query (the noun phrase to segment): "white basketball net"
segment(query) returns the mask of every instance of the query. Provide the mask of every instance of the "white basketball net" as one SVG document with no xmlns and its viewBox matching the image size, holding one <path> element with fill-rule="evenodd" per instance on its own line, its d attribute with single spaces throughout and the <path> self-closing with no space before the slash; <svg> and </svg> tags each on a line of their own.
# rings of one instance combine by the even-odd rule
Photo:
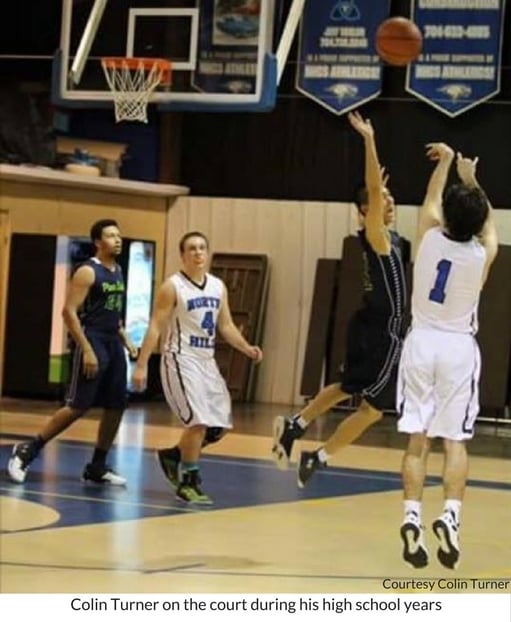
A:
<svg viewBox="0 0 511 622">
<path fill-rule="evenodd" d="M 141 61 L 136 68 L 130 68 L 127 63 L 121 63 L 121 66 L 114 66 L 106 61 L 102 61 L 102 65 L 105 76 L 113 95 L 116 122 L 125 121 L 138 121 L 147 123 L 147 107 L 151 94 L 161 82 L 163 73 L 162 67 L 156 62 L 148 70 Z"/>
</svg>

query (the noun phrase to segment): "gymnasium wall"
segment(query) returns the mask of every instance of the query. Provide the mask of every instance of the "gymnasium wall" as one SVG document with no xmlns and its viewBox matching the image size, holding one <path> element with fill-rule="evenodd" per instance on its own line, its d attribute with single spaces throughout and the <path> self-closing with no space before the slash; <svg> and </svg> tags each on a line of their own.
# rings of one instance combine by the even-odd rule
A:
<svg viewBox="0 0 511 622">
<path fill-rule="evenodd" d="M 151 106 L 149 125 L 115 124 L 112 110 L 68 109 L 70 133 L 87 138 L 128 143 L 129 158 L 124 161 L 121 175 L 126 178 L 184 184 L 196 196 L 239 197 L 304 201 L 350 201 L 354 187 L 362 175 L 362 143 L 349 126 L 345 115 L 337 116 L 295 90 L 297 43 L 295 39 L 279 86 L 275 111 L 264 113 L 166 113 L 160 116 Z M 504 22 L 500 92 L 487 101 L 452 119 L 405 91 L 405 69 L 385 66 L 383 73 L 382 89 L 379 96 L 362 107 L 364 115 L 370 116 L 376 129 L 381 160 L 389 169 L 393 191 L 400 204 L 419 204 L 431 167 L 424 157 L 424 144 L 433 141 L 446 141 L 469 156 L 480 156 L 479 176 L 482 184 L 496 207 L 505 209 L 511 207 L 511 198 L 507 180 L 511 164 L 511 151 L 507 145 L 511 130 L 511 0 L 505 0 L 506 10 Z M 52 56 L 59 43 L 61 0 L 30 0 L 25 3 L 12 3 L 10 16 L 0 23 L 0 36 L 7 53 L 0 60 L 4 83 L 39 83 L 39 89 L 49 88 Z M 275 34 L 280 37 L 292 0 L 280 0 L 275 15 Z M 389 0 L 390 15 L 410 15 L 410 0 Z M 26 23 L 27 5 L 34 20 Z M 113 38 L 121 35 L 113 30 Z"/>
<path fill-rule="evenodd" d="M 295 39 L 277 94 L 277 106 L 272 112 L 259 114 L 225 113 L 221 114 L 187 113 L 183 116 L 181 163 L 182 178 L 174 181 L 190 186 L 192 195 L 323 201 L 351 201 L 354 187 L 363 176 L 362 140 L 350 127 L 345 115 L 337 116 L 296 91 L 295 81 L 297 52 Z M 444 141 L 470 157 L 479 156 L 479 179 L 494 205 L 505 210 L 511 208 L 511 193 L 508 180 L 511 169 L 511 150 L 508 145 L 511 134 L 511 0 L 506 0 L 499 94 L 452 119 L 405 91 L 406 68 L 384 66 L 381 94 L 361 107 L 362 114 L 370 117 L 374 125 L 381 161 L 389 169 L 392 189 L 399 204 L 420 205 L 432 166 L 424 156 L 424 145 L 429 142 Z M 390 0 L 390 15 L 410 15 L 411 0 Z M 292 0 L 283 0 L 285 7 L 289 7 Z M 280 27 L 287 12 L 282 11 Z"/>
<path fill-rule="evenodd" d="M 61 235 L 84 236 L 88 237 L 91 224 L 98 219 L 107 217 L 117 219 L 125 236 L 140 239 L 153 240 L 157 242 L 156 259 L 156 278 L 161 278 L 164 260 L 164 231 L 166 215 L 166 201 L 160 198 L 131 195 L 54 186 L 37 185 L 2 181 L 2 192 L 0 196 L 0 208 L 9 211 L 11 233 L 35 233 Z"/>
<path fill-rule="evenodd" d="M 88 237 L 92 223 L 101 218 L 115 218 L 119 223 L 126 238 L 153 240 L 156 244 L 155 267 L 155 279 L 158 284 L 163 279 L 165 247 L 165 231 L 168 205 L 173 199 L 164 195 L 163 190 L 159 190 L 160 196 L 121 192 L 115 188 L 108 190 L 91 190 L 79 183 L 58 185 L 54 184 L 14 181 L 7 179 L 9 173 L 0 170 L 1 180 L 0 207 L 2 237 L 0 241 L 0 395 L 2 386 L 6 321 L 7 284 L 9 272 L 10 234 L 20 233 L 59 236 L 63 235 Z M 35 272 L 38 268 L 38 256 L 29 258 Z M 66 174 L 62 172 L 62 179 L 66 182 Z M 34 304 L 42 303 L 35 299 Z M 39 174 L 35 168 L 34 175 Z"/>
<path fill-rule="evenodd" d="M 357 231 L 358 220 L 355 207 L 349 203 L 262 200 L 188 196 L 179 198 L 169 212 L 165 269 L 167 275 L 180 268 L 178 241 L 183 233 L 190 230 L 198 230 L 209 236 L 212 252 L 241 253 L 266 253 L 270 261 L 270 279 L 263 345 L 265 358 L 258 372 L 256 401 L 287 404 L 303 404 L 300 387 L 317 258 L 340 258 L 344 237 Z M 418 211 L 416 206 L 399 205 L 398 209 L 397 230 L 412 243 L 412 255 L 415 251 L 415 234 Z M 511 245 L 511 211 L 496 211 L 496 216 L 501 243 Z"/>
<path fill-rule="evenodd" d="M 45 187 L 31 200 L 22 184 L 14 186 L 7 206 L 4 187 L 0 196 L 0 210 L 9 208 L 12 232 L 80 235 L 86 233 L 91 222 L 106 211 L 121 221 L 125 236 L 157 239 L 156 276 L 175 270 L 178 266 L 177 241 L 185 230 L 199 228 L 211 237 L 213 251 L 268 253 L 272 268 L 264 344 L 266 357 L 258 378 L 257 400 L 266 402 L 301 403 L 299 392 L 316 261 L 320 257 L 340 258 L 343 238 L 357 228 L 357 217 L 349 201 L 363 174 L 362 142 L 343 116 L 336 116 L 294 90 L 296 41 L 279 87 L 276 110 L 266 113 L 165 113 L 160 118 L 152 108 L 148 127 L 115 125 L 112 111 L 74 110 L 70 113 L 70 131 L 88 138 L 130 143 L 130 157 L 121 171 L 121 177 L 183 184 L 189 187 L 193 196 L 180 198 L 169 213 L 166 231 L 162 215 L 153 210 L 152 198 L 142 205 L 139 198 L 123 195 L 121 203 L 102 193 L 75 195 L 63 187 L 55 194 Z M 413 243 L 417 208 L 424 193 L 432 167 L 424 156 L 424 145 L 431 141 L 445 141 L 468 156 L 480 156 L 479 179 L 496 207 L 502 242 L 511 244 L 511 193 L 509 188 L 511 119 L 511 0 L 506 3 L 500 94 L 453 120 L 405 92 L 405 69 L 385 67 L 381 96 L 363 106 L 363 114 L 371 117 L 376 130 L 380 157 L 390 173 L 390 184 L 399 206 L 399 231 Z M 10 53 L 28 54 L 27 60 L 0 59 L 2 71 L 13 81 L 50 83 L 51 55 L 58 43 L 61 0 L 47 0 L 43 11 L 35 0 L 37 37 L 28 36 L 28 28 L 21 28 L 19 36 L 9 20 L 2 22 Z M 410 0 L 390 0 L 391 14 L 409 15 Z M 277 15 L 276 32 L 281 31 L 291 0 L 283 0 L 284 10 Z M 21 24 L 25 22 L 26 6 L 14 4 Z M 47 58 L 33 59 L 30 54 L 47 54 Z M 101 206 L 98 213 L 89 203 Z"/>
<path fill-rule="evenodd" d="M 193 195 L 324 201 L 352 201 L 354 189 L 363 178 L 363 142 L 349 124 L 345 116 L 338 117 L 301 96 L 280 94 L 276 109 L 270 114 L 234 115 L 210 115 L 187 113 L 183 119 L 181 174 L 179 182 L 189 186 Z M 506 103 L 492 100 L 452 119 L 409 96 L 401 101 L 401 85 L 404 81 L 404 71 L 389 75 L 389 80 L 400 80 L 399 87 L 388 92 L 388 96 L 368 103 L 361 108 L 362 114 L 370 118 L 375 129 L 380 160 L 390 173 L 390 186 L 399 204 L 421 204 L 432 167 L 425 155 L 425 144 L 442 140 L 469 157 L 479 156 L 478 179 L 497 209 L 511 208 L 511 192 L 509 187 L 511 119 L 511 92 Z"/>
</svg>

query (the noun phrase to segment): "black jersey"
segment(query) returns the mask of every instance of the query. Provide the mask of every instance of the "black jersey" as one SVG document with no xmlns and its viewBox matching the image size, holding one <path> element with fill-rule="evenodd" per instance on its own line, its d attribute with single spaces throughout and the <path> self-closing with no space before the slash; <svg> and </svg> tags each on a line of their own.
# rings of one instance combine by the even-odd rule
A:
<svg viewBox="0 0 511 622">
<path fill-rule="evenodd" d="M 373 250 L 366 237 L 365 230 L 360 230 L 359 235 L 363 249 L 364 267 L 364 281 L 363 310 L 377 321 L 387 322 L 391 332 L 401 332 L 402 324 L 407 303 L 407 296 L 405 276 L 402 256 L 401 241 L 399 235 L 392 231 L 390 232 L 391 250 L 389 255 L 380 255 Z"/>
<path fill-rule="evenodd" d="M 113 333 L 117 334 L 122 321 L 125 291 L 125 285 L 121 268 L 117 263 L 112 270 L 102 264 L 95 256 L 81 265 L 90 266 L 94 270 L 95 276 L 94 282 L 90 289 L 79 315 L 84 329 L 98 333 Z"/>
</svg>

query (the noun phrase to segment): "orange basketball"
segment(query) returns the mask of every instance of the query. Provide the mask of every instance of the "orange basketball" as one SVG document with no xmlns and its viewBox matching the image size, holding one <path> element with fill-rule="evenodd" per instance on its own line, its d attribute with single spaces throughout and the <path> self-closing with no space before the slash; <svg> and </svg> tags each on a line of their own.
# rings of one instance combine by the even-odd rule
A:
<svg viewBox="0 0 511 622">
<path fill-rule="evenodd" d="M 416 59 L 421 52 L 423 39 L 421 32 L 414 22 L 404 17 L 392 17 L 382 22 L 377 29 L 375 42 L 376 46 L 376 50 L 381 59 L 388 64 L 396 66 L 405 66 Z"/>
</svg>

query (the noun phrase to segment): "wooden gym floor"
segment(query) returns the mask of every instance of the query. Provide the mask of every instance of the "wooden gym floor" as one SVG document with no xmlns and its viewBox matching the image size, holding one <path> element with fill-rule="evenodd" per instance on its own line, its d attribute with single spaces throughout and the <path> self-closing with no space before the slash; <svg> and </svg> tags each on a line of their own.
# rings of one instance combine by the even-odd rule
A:
<svg viewBox="0 0 511 622">
<path fill-rule="evenodd" d="M 441 453 L 431 454 L 424 509 L 431 560 L 427 569 L 412 571 L 402 562 L 399 532 L 402 509 L 399 470 L 405 438 L 395 432 L 395 418 L 389 414 L 356 444 L 339 453 L 328 468 L 317 473 L 304 491 L 297 488 L 295 470 L 279 472 L 270 460 L 272 420 L 276 414 L 291 414 L 290 408 L 264 404 L 234 405 L 235 428 L 224 440 L 205 449 L 202 461 L 203 486 L 216 502 L 209 508 L 192 508 L 177 501 L 154 458 L 154 449 L 173 444 L 179 437 L 180 427 L 162 402 L 135 403 L 128 409 L 110 460 L 115 469 L 128 478 L 127 488 L 106 488 L 82 484 L 81 470 L 90 457 L 97 426 L 96 415 L 84 418 L 47 446 L 33 465 L 23 486 L 9 482 L 4 469 L 14 443 L 35 434 L 57 403 L 0 399 L 0 592 L 9 593 L 388 593 L 383 580 L 435 579 L 433 592 L 465 591 L 452 579 L 502 579 L 506 592 L 511 592 L 511 426 L 481 423 L 471 446 L 470 478 L 463 511 L 461 564 L 457 571 L 447 571 L 438 564 L 430 524 L 442 508 Z M 333 430 L 344 414 L 338 410 L 320 418 L 294 450 L 294 460 L 300 448 L 314 447 Z M 472 591 L 497 591 L 483 583 Z"/>
</svg>

